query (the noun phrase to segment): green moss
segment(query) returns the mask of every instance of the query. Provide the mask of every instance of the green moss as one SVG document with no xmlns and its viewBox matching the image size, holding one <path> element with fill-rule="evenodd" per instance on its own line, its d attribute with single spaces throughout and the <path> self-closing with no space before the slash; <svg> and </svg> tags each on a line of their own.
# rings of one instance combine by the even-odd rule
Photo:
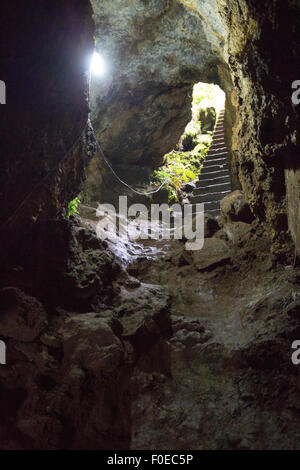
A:
<svg viewBox="0 0 300 470">
<path fill-rule="evenodd" d="M 77 197 L 71 201 L 69 202 L 67 210 L 67 217 L 68 219 L 72 216 L 76 214 L 79 214 L 78 206 L 80 203 L 81 202 L 79 198 Z"/>
<path fill-rule="evenodd" d="M 190 152 L 182 152 L 174 150 L 168 154 L 165 155 L 164 160 L 164 165 L 159 169 L 155 171 L 152 183 L 160 182 L 161 183 L 166 181 L 165 187 L 166 187 L 169 193 L 169 202 L 178 201 L 179 191 L 183 184 L 196 179 L 201 172 L 203 161 L 207 152 L 209 147 L 204 144 L 198 144 L 194 150 Z"/>
</svg>

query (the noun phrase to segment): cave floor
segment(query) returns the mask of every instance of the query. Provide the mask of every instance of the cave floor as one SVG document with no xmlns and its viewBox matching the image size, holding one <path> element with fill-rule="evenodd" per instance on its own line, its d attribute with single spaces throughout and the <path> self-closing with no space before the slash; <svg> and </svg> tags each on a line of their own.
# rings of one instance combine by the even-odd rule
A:
<svg viewBox="0 0 300 470">
<path fill-rule="evenodd" d="M 186 251 L 183 241 L 166 241 L 148 240 L 135 242 L 107 237 L 108 246 L 121 261 L 123 268 L 121 279 L 116 280 L 114 306 L 118 312 L 123 331 L 123 337 L 137 353 L 130 381 L 131 424 L 130 435 L 130 447 L 136 449 L 211 449 L 226 448 L 251 449 L 299 447 L 293 436 L 298 433 L 297 414 L 294 401 L 298 393 L 297 368 L 291 364 L 291 341 L 298 330 L 297 321 L 290 312 L 294 304 L 300 297 L 298 284 L 299 272 L 291 266 L 277 266 L 271 254 L 268 239 L 259 227 L 238 222 L 231 225 L 231 240 L 224 241 L 221 231 L 206 241 L 200 253 Z M 95 221 L 82 220 L 83 225 L 95 229 Z"/>
<path fill-rule="evenodd" d="M 103 239 L 96 217 L 83 215 L 70 222 L 64 219 L 48 220 L 36 225 L 23 246 L 25 253 L 16 253 L 7 272 L 2 273 L 5 283 L 1 292 L 1 334 L 6 338 L 9 367 L 0 367 L 0 448 L 5 449 L 175 449 L 300 449 L 299 399 L 300 385 L 297 366 L 292 363 L 292 342 L 300 336 L 300 270 L 287 263 L 281 265 L 272 252 L 270 240 L 259 223 L 229 222 L 206 237 L 202 250 L 187 251 L 183 240 L 131 240 L 108 231 Z M 152 227 L 158 236 L 161 229 Z"/>
</svg>

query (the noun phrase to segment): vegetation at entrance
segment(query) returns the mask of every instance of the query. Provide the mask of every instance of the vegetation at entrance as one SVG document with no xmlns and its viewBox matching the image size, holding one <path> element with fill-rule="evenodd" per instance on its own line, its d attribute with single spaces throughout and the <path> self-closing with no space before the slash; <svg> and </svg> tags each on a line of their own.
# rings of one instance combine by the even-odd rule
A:
<svg viewBox="0 0 300 470">
<path fill-rule="evenodd" d="M 199 83 L 194 86 L 193 92 L 192 111 L 192 120 L 187 126 L 180 140 L 177 148 L 164 156 L 164 165 L 154 172 L 152 184 L 160 184 L 165 181 L 165 187 L 167 188 L 170 202 L 179 200 L 180 196 L 181 188 L 184 184 L 196 179 L 201 172 L 203 161 L 211 144 L 213 132 L 218 113 L 224 106 L 224 94 L 218 86 L 211 84 Z"/>
<path fill-rule="evenodd" d="M 79 213 L 78 207 L 81 201 L 80 200 L 78 197 L 75 197 L 74 199 L 69 202 L 67 210 L 67 217 L 68 219 L 72 216 Z"/>
<path fill-rule="evenodd" d="M 209 146 L 202 144 L 198 144 L 194 150 L 189 152 L 183 152 L 175 150 L 171 151 L 170 153 L 165 155 L 164 165 L 159 169 L 154 172 L 153 184 L 158 181 L 161 183 L 165 181 L 165 186 L 169 194 L 169 202 L 178 201 L 179 192 L 181 187 L 186 183 L 190 181 L 195 180 L 201 171 L 203 161 Z"/>
</svg>

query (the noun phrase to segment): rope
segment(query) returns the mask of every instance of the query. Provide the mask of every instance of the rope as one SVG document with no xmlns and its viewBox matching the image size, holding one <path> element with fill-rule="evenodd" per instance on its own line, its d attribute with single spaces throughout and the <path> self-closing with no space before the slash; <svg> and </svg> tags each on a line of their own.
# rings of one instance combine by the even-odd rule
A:
<svg viewBox="0 0 300 470">
<path fill-rule="evenodd" d="M 73 151 L 76 146 L 83 136 L 85 132 L 89 122 L 89 117 L 84 126 L 82 131 L 71 147 L 60 161 L 42 178 L 26 196 L 10 217 L 0 226 L 0 232 L 4 228 L 18 215 L 20 211 L 26 203 L 31 197 L 34 193 L 49 177 L 68 157 Z M 141 192 L 136 190 L 121 179 L 116 173 L 106 158 L 104 154 L 100 144 L 96 138 L 96 144 L 106 164 L 111 171 L 119 182 L 136 194 L 145 196 L 157 193 L 162 189 L 168 178 L 166 178 L 159 188 L 153 191 L 145 192 Z M 89 80 L 89 90 L 90 92 L 91 77 L 90 73 Z"/>
<path fill-rule="evenodd" d="M 145 196 L 157 193 L 160 191 L 165 184 L 167 180 L 167 177 L 158 189 L 152 191 L 146 192 L 141 192 L 136 190 L 121 179 L 114 170 L 107 159 L 106 158 L 99 142 L 96 139 L 97 146 L 106 164 L 118 181 L 129 189 L 133 192 L 139 195 L 145 195 Z"/>
</svg>

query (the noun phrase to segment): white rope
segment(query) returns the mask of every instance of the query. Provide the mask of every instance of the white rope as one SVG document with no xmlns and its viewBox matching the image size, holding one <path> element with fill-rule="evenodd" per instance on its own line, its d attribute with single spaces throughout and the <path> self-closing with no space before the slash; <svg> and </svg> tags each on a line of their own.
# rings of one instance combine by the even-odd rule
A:
<svg viewBox="0 0 300 470">
<path fill-rule="evenodd" d="M 136 190 L 128 184 L 121 179 L 114 170 L 107 159 L 106 158 L 99 142 L 96 140 L 98 148 L 104 160 L 108 167 L 119 182 L 125 186 L 133 192 L 139 195 L 143 195 L 145 196 L 157 193 L 160 191 L 166 182 L 168 178 L 166 178 L 159 188 L 153 191 L 145 192 L 141 192 Z"/>
</svg>

